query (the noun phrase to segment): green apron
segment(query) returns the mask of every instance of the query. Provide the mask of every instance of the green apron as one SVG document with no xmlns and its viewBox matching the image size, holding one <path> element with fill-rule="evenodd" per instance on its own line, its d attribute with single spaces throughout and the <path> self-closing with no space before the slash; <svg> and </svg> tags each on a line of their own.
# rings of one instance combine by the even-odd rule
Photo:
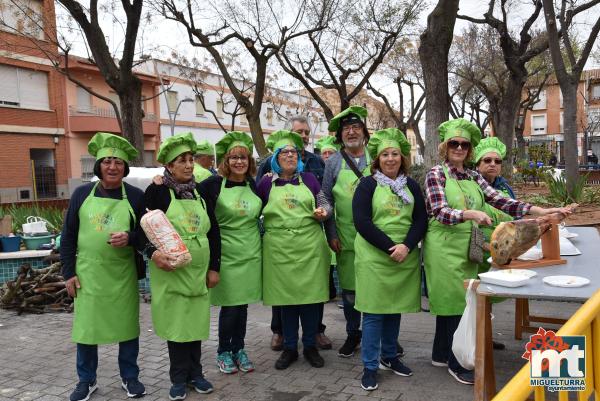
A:
<svg viewBox="0 0 600 401">
<path fill-rule="evenodd" d="M 173 271 L 168 272 L 158 268 L 154 262 L 150 261 L 150 281 L 152 297 L 151 308 L 154 330 L 157 335 L 165 340 L 177 342 L 186 342 L 209 339 L 210 307 L 206 278 L 210 253 L 208 242 L 206 235 L 210 228 L 210 222 L 201 198 L 194 189 L 195 199 L 176 199 L 173 190 L 170 189 L 171 200 L 166 216 L 182 238 L 192 257 L 192 261 L 188 264 Z"/>
<path fill-rule="evenodd" d="M 463 286 L 463 280 L 477 277 L 478 264 L 469 260 L 468 253 L 472 226 L 473 222 L 469 221 L 454 225 L 446 225 L 441 223 L 433 217 L 429 223 L 424 243 L 424 263 L 428 290 L 430 311 L 433 315 L 449 316 L 462 315 L 465 307 L 465 290 Z M 445 194 L 449 207 L 461 210 L 483 210 L 485 202 L 484 194 L 475 180 L 458 180 L 449 177 L 446 166 L 443 166 L 446 179 Z"/>
<path fill-rule="evenodd" d="M 197 163 L 194 163 L 193 174 L 195 178 L 195 182 L 198 183 L 212 176 L 212 173 L 207 169 L 201 166 Z"/>
<path fill-rule="evenodd" d="M 262 262 L 261 241 L 258 222 L 262 206 L 262 200 L 252 192 L 249 185 L 225 188 L 226 179 L 223 177 L 219 198 L 218 196 L 215 212 L 221 235 L 221 259 L 220 280 L 218 285 L 210 290 L 210 299 L 212 305 L 229 306 L 242 305 L 256 302 L 261 300 L 262 292 Z"/>
<path fill-rule="evenodd" d="M 296 305 L 326 302 L 329 297 L 329 272 L 330 254 L 322 227 L 313 216 L 315 205 L 314 195 L 304 183 L 299 175 L 299 185 L 286 184 L 282 186 L 272 186 L 268 201 L 263 210 L 265 233 L 263 239 L 263 299 L 265 305 Z"/>
<path fill-rule="evenodd" d="M 352 209 L 352 201 L 355 190 L 360 180 L 352 170 L 347 168 L 346 160 L 342 160 L 342 164 L 332 191 L 333 197 L 335 201 L 335 216 L 336 230 L 341 244 L 342 250 L 337 256 L 337 268 L 340 287 L 346 290 L 355 290 L 355 271 L 354 260 L 355 256 L 354 245 L 355 238 L 357 233 L 354 224 Z M 368 166 L 362 171 L 365 176 L 370 174 Z M 370 164 L 370 158 L 367 152 L 365 153 L 367 165 Z"/>
<path fill-rule="evenodd" d="M 124 186 L 121 184 L 122 200 L 96 197 L 95 192 L 99 182 L 94 185 L 90 194 L 83 203 L 78 213 L 80 222 L 77 245 L 76 274 L 81 285 L 74 300 L 75 311 L 72 332 L 72 340 L 77 343 L 86 344 L 104 344 L 121 342 L 139 337 L 139 300 L 134 250 L 129 246 L 118 248 L 113 247 L 107 243 L 112 232 L 130 231 L 131 218 L 135 222 L 135 215 L 127 198 Z"/>
<path fill-rule="evenodd" d="M 421 280 L 419 250 L 414 250 L 408 254 L 402 263 L 395 262 L 388 254 L 375 247 L 365 240 L 361 235 L 357 234 L 355 241 L 356 297 L 355 309 L 362 312 L 377 314 L 391 314 L 417 312 L 421 311 L 420 286 Z M 372 218 L 374 225 L 388 235 L 396 245 L 401 243 L 406 237 L 412 222 L 412 214 L 414 206 L 414 199 L 407 187 L 406 189 L 413 203 L 406 204 L 387 186 L 377 185 L 372 201 Z"/>
</svg>

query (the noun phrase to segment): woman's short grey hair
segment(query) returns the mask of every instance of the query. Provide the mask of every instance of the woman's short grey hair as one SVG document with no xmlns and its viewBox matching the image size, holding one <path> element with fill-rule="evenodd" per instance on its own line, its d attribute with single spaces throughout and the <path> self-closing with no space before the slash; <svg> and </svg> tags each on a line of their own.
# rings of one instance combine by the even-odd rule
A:
<svg viewBox="0 0 600 401">
<path fill-rule="evenodd" d="M 302 115 L 295 115 L 290 118 L 287 124 L 287 125 L 286 129 L 291 130 L 294 123 L 295 122 L 304 123 L 308 125 L 310 131 L 312 132 L 312 128 L 310 123 L 307 117 Z"/>
</svg>

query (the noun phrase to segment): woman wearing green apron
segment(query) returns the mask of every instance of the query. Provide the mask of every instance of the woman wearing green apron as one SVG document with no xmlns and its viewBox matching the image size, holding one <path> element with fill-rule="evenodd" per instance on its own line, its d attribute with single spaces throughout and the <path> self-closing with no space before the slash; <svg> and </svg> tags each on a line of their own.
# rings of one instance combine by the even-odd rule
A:
<svg viewBox="0 0 600 401">
<path fill-rule="evenodd" d="M 259 228 L 259 219 L 262 207 L 262 200 L 257 196 L 253 177 L 256 173 L 256 166 L 252 154 L 253 144 L 250 136 L 242 132 L 233 131 L 226 134 L 216 145 L 217 158 L 221 163 L 219 167 L 219 176 L 210 177 L 200 184 L 201 194 L 210 208 L 213 204 L 221 235 L 221 264 L 219 285 L 210 291 L 211 304 L 220 306 L 218 333 L 219 339 L 217 365 L 220 371 L 227 374 L 239 371 L 248 372 L 254 370 L 254 365 L 249 359 L 244 348 L 244 340 L 246 331 L 248 304 L 262 300 L 262 249 Z"/>
<path fill-rule="evenodd" d="M 119 343 L 119 367 L 123 388 L 131 398 L 145 395 L 145 387 L 138 381 L 139 369 L 137 363 L 139 347 L 139 299 L 134 245 L 138 243 L 136 235 L 140 217 L 144 212 L 143 191 L 122 182 L 123 177 L 129 172 L 128 162 L 136 157 L 138 152 L 126 139 L 109 133 L 97 133 L 88 144 L 88 152 L 97 159 L 93 171 L 100 181 L 82 185 L 76 189 L 70 200 L 61 238 L 61 258 L 67 291 L 74 299 L 74 316 L 72 338 L 77 344 L 77 372 L 80 380 L 70 397 L 71 401 L 87 400 L 96 389 L 96 373 L 98 362 L 97 344 Z"/>
<path fill-rule="evenodd" d="M 213 211 L 200 197 L 199 188 L 193 177 L 193 157 L 196 147 L 196 143 L 191 133 L 170 137 L 161 144 L 157 159 L 166 166 L 162 185 L 150 184 L 145 193 L 146 205 L 149 210 L 159 209 L 163 211 L 185 243 L 191 254 L 193 260 L 185 266 L 174 268 L 169 264 L 169 256 L 149 246 L 146 254 L 151 258 L 150 267 L 150 281 L 152 296 L 151 310 L 155 334 L 167 341 L 170 361 L 170 377 L 172 384 L 169 394 L 170 400 L 181 400 L 187 396 L 186 385 L 189 385 L 199 393 L 210 393 L 213 389 L 212 385 L 204 378 L 200 362 L 201 350 L 201 341 L 209 338 L 210 313 L 209 288 L 214 287 L 219 281 L 220 253 L 220 239 L 219 228 Z"/>
<path fill-rule="evenodd" d="M 563 209 L 543 209 L 529 204 L 505 197 L 497 191 L 477 172 L 466 168 L 465 164 L 472 159 L 473 149 L 480 141 L 482 135 L 476 125 L 464 119 L 456 119 L 441 124 L 439 128 L 440 140 L 439 153 L 443 163 L 434 167 L 427 173 L 425 184 L 427 210 L 430 220 L 424 243 L 424 261 L 431 314 L 436 315 L 436 329 L 431 360 L 434 366 L 447 367 L 449 373 L 459 382 L 465 384 L 474 384 L 473 372 L 465 369 L 457 362 L 451 350 L 453 336 L 465 307 L 465 292 L 462 281 L 477 277 L 478 263 L 469 260 L 469 245 L 473 226 L 488 226 L 492 224 L 492 220 L 486 212 L 487 204 L 516 218 L 520 218 L 528 213 L 540 215 L 562 210 Z"/>
<path fill-rule="evenodd" d="M 354 245 L 355 254 L 356 296 L 355 308 L 363 313 L 362 332 L 362 357 L 364 368 L 361 387 L 368 391 L 377 389 L 377 369 L 390 370 L 401 376 L 411 376 L 413 372 L 398 359 L 396 342 L 399 333 L 401 314 L 420 312 L 420 255 L 417 246 L 425 234 L 427 226 L 427 215 L 421 189 L 415 181 L 406 176 L 410 163 L 410 144 L 402 132 L 394 127 L 374 132 L 369 141 L 368 150 L 374 161 L 371 170 L 372 175 L 361 180 L 354 194 L 352 208 L 357 233 Z"/>
<path fill-rule="evenodd" d="M 328 301 L 328 273 L 330 258 L 323 230 L 319 222 L 327 217 L 326 205 L 316 200 L 321 187 L 312 173 L 302 173 L 303 165 L 299 156 L 299 150 L 303 147 L 301 137 L 294 132 L 282 130 L 269 135 L 268 146 L 275 150 L 271 159 L 272 177 L 264 176 L 258 185 L 257 192 L 263 202 L 263 210 L 265 233 L 263 239 L 263 299 L 265 305 L 281 306 L 283 327 L 283 352 L 275 365 L 275 369 L 285 369 L 298 358 L 297 344 L 298 340 L 298 320 L 301 320 L 303 332 L 302 339 L 304 356 L 313 367 L 322 367 L 325 363 L 317 351 L 315 338 L 318 332 L 319 314 L 319 303 Z"/>
</svg>

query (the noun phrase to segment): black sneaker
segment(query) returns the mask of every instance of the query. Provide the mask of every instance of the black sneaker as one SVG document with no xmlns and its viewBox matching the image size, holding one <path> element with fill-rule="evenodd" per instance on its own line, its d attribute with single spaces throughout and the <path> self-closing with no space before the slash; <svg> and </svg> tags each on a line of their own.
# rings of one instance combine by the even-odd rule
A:
<svg viewBox="0 0 600 401">
<path fill-rule="evenodd" d="M 298 359 L 298 352 L 299 351 L 295 350 L 284 349 L 282 353 L 278 359 L 275 364 L 275 368 L 279 370 L 283 370 L 288 368 L 290 365 Z"/>
<path fill-rule="evenodd" d="M 405 353 L 403 347 L 399 344 L 401 343 L 397 342 L 397 351 L 396 356 L 399 358 L 401 358 L 405 356 Z"/>
<path fill-rule="evenodd" d="M 338 350 L 338 356 L 346 358 L 352 357 L 355 351 L 361 343 L 361 334 L 356 336 L 348 336 L 342 347 Z"/>
<path fill-rule="evenodd" d="M 458 372 L 459 371 L 454 371 L 448 367 L 448 371 L 452 377 L 460 383 L 467 385 L 473 385 L 474 383 L 474 373 L 472 370 L 468 371 Z"/>
<path fill-rule="evenodd" d="M 403 364 L 398 358 L 397 358 L 387 360 L 385 359 L 380 359 L 379 367 L 383 370 L 389 370 L 393 371 L 396 375 L 407 377 L 413 374 L 412 370 Z"/>
<path fill-rule="evenodd" d="M 74 390 L 70 396 L 70 401 L 87 401 L 90 397 L 93 392 L 97 389 L 97 384 L 95 379 L 93 382 L 79 382 Z"/>
<path fill-rule="evenodd" d="M 310 347 L 312 348 L 307 348 L 303 350 L 303 354 L 305 358 L 309 363 L 312 367 L 319 368 L 323 367 L 324 365 L 324 360 L 320 355 L 318 351 L 315 347 Z"/>
<path fill-rule="evenodd" d="M 368 391 L 372 391 L 378 388 L 377 379 L 377 371 L 365 368 L 363 372 L 363 375 L 361 381 L 361 386 L 364 390 Z"/>
<path fill-rule="evenodd" d="M 126 391 L 129 398 L 138 398 L 143 397 L 146 393 L 144 385 L 136 378 L 135 379 L 123 380 L 121 384 L 122 388 Z"/>
</svg>

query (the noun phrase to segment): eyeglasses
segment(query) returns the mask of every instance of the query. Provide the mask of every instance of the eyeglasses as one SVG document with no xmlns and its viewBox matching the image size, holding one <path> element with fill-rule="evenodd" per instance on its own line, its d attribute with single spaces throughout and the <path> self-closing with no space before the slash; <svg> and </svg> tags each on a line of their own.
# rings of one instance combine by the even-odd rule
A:
<svg viewBox="0 0 600 401">
<path fill-rule="evenodd" d="M 459 147 L 463 150 L 469 150 L 471 146 L 470 142 L 465 141 L 450 140 L 447 144 L 448 148 L 453 149 L 458 149 Z"/>
<path fill-rule="evenodd" d="M 294 149 L 284 149 L 279 152 L 280 155 L 288 157 L 296 157 L 297 155 L 297 151 Z"/>
<path fill-rule="evenodd" d="M 502 164 L 502 159 L 492 158 L 489 157 L 487 158 L 482 159 L 483 162 L 487 164 L 491 164 L 493 160 L 494 163 L 495 162 L 496 165 L 498 165 Z"/>
<path fill-rule="evenodd" d="M 362 126 L 359 124 L 351 124 L 353 125 L 348 125 L 343 127 L 342 130 L 343 133 L 347 133 L 351 131 L 351 130 L 356 132 L 362 130 Z"/>
<path fill-rule="evenodd" d="M 122 159 L 107 157 L 109 158 L 105 158 L 101 163 L 103 165 L 107 167 L 111 166 L 114 162 L 115 167 L 123 167 L 125 163 Z"/>
<path fill-rule="evenodd" d="M 230 162 L 247 162 L 249 157 L 240 155 L 238 156 L 229 156 L 229 158 L 228 158 Z"/>
</svg>

